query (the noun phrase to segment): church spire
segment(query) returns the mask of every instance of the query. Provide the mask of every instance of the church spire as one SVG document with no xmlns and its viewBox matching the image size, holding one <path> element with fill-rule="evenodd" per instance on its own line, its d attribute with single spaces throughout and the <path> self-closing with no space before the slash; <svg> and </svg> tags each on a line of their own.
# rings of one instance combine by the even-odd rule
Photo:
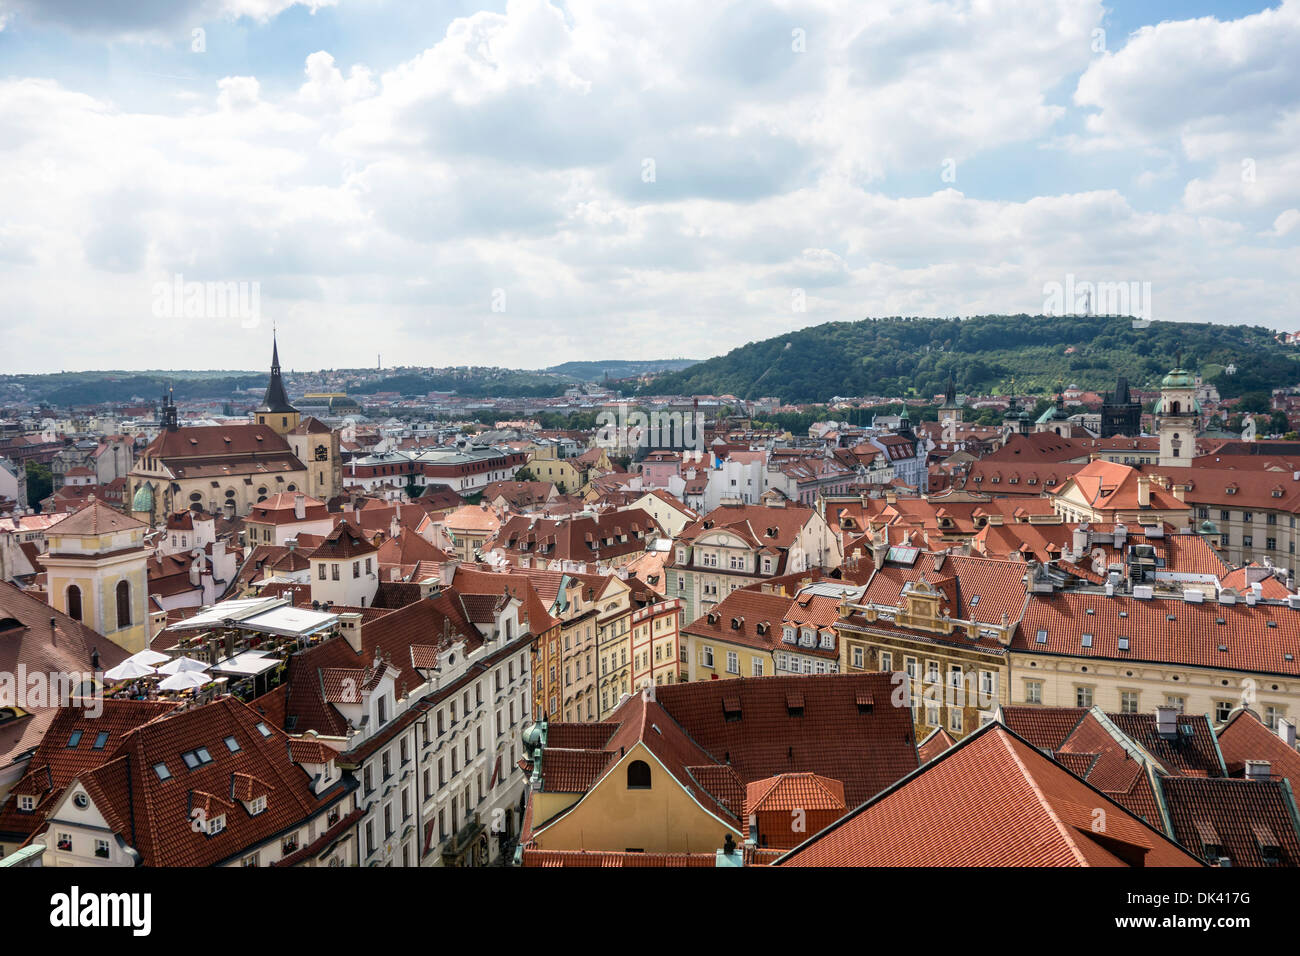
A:
<svg viewBox="0 0 1300 956">
<path fill-rule="evenodd" d="M 265 395 L 262 406 L 257 409 L 257 414 L 281 414 L 297 414 L 297 410 L 289 402 L 282 379 L 280 363 L 278 356 L 278 343 L 273 331 L 273 352 L 269 383 Z"/>
</svg>

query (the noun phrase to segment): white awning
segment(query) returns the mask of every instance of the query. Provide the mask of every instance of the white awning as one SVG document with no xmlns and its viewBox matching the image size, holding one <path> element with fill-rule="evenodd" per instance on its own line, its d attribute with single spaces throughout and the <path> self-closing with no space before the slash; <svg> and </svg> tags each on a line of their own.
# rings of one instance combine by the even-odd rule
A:
<svg viewBox="0 0 1300 956">
<path fill-rule="evenodd" d="M 337 622 L 339 615 L 293 606 L 285 598 L 258 598 L 221 602 L 167 628 L 168 631 L 191 631 L 210 630 L 227 627 L 287 637 L 301 638 L 326 630 Z"/>
<path fill-rule="evenodd" d="M 259 651 L 246 651 L 232 657 L 219 661 L 210 668 L 211 672 L 225 674 L 240 677 L 255 676 L 276 667 L 280 662 L 280 657 L 271 656 Z"/>
</svg>

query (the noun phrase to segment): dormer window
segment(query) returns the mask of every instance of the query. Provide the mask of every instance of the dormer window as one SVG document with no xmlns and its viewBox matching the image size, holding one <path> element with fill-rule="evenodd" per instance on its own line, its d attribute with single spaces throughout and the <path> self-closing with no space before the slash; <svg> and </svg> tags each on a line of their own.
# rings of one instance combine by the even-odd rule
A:
<svg viewBox="0 0 1300 956">
<path fill-rule="evenodd" d="M 18 807 L 20 811 L 27 812 L 32 812 L 35 808 L 35 798 L 31 795 L 23 795 L 18 798 Z"/>
<path fill-rule="evenodd" d="M 791 644 L 797 644 L 796 628 L 788 626 L 783 628 L 783 642 Z"/>
<path fill-rule="evenodd" d="M 226 818 L 224 814 L 222 814 L 209 818 L 206 823 L 206 832 L 208 836 L 212 836 L 223 831 L 226 825 Z"/>
<path fill-rule="evenodd" d="M 255 816 L 261 813 L 266 809 L 267 803 L 267 799 L 265 795 L 259 795 L 249 802 L 248 809 L 250 815 Z"/>
</svg>

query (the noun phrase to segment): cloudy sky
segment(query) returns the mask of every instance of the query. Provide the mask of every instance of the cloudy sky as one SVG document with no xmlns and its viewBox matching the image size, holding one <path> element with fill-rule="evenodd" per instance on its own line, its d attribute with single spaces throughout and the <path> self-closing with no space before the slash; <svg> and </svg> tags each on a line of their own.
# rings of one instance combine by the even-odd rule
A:
<svg viewBox="0 0 1300 956">
<path fill-rule="evenodd" d="M 307 368 L 384 364 L 541 366 L 571 359 L 705 357 L 801 326 L 873 316 L 1042 312 L 1048 282 L 1151 282 L 1153 318 L 1300 326 L 1300 3 L 1043 0 L 745 0 L 452 0 L 0 0 L 0 371 L 100 368 L 262 368 L 275 322 L 286 367 Z M 215 314 L 192 293 L 231 287 L 244 291 L 244 314 Z M 191 285 L 178 303 L 165 293 L 180 278 Z"/>
</svg>

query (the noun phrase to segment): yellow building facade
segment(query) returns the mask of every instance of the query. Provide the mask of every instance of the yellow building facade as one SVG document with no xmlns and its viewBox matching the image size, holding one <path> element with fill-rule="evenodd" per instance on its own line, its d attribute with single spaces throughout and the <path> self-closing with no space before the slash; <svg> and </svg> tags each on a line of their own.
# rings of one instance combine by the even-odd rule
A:
<svg viewBox="0 0 1300 956">
<path fill-rule="evenodd" d="M 47 590 L 50 606 L 78 620 L 132 653 L 145 649 L 149 640 L 147 554 L 143 539 L 148 526 L 93 499 L 86 507 L 56 525 L 47 536 L 50 551 L 41 559 L 47 571 Z"/>
</svg>

